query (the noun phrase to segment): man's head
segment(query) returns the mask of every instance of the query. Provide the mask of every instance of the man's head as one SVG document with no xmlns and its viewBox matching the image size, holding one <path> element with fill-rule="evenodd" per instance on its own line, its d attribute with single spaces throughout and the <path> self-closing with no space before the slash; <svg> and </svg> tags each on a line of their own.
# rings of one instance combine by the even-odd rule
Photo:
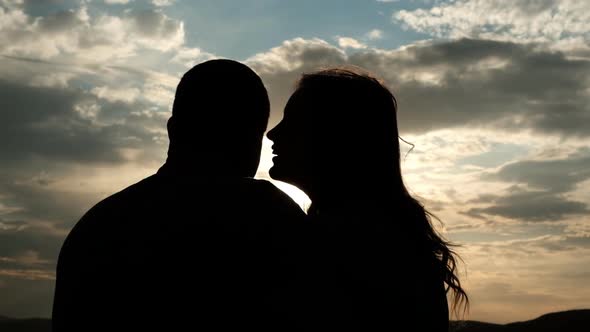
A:
<svg viewBox="0 0 590 332">
<path fill-rule="evenodd" d="M 267 126 L 270 109 L 268 94 L 260 77 L 246 65 L 230 60 L 219 59 L 207 61 L 197 65 L 184 74 L 177 88 L 171 117 L 168 123 L 168 131 L 170 140 L 169 159 L 181 163 L 185 162 L 202 169 L 222 172 L 227 175 L 253 177 L 259 164 L 262 139 Z"/>
</svg>

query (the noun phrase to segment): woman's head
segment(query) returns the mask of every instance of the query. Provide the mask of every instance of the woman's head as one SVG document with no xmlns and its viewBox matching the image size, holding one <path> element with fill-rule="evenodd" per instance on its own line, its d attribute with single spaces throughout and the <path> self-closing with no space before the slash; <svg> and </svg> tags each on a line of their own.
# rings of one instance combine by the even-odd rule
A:
<svg viewBox="0 0 590 332">
<path fill-rule="evenodd" d="M 386 189 L 401 185 L 401 174 L 399 166 L 399 148 L 395 98 L 382 82 L 362 70 L 355 68 L 331 68 L 303 75 L 299 81 L 296 90 L 287 103 L 283 119 L 279 125 L 269 132 L 268 137 L 274 142 L 273 149 L 276 155 L 270 173 L 273 178 L 292 183 L 308 193 L 312 199 L 345 191 L 349 194 L 361 191 L 366 195 L 368 190 L 381 193 L 383 183 L 387 182 Z"/>
<path fill-rule="evenodd" d="M 436 232 L 431 223 L 431 215 L 420 202 L 410 195 L 403 182 L 400 164 L 400 151 L 397 120 L 397 103 L 395 97 L 382 82 L 362 70 L 355 69 L 331 68 L 303 75 L 297 85 L 296 90 L 287 103 L 283 120 L 266 135 L 273 141 L 274 164 L 270 171 L 271 177 L 297 186 L 309 195 L 312 201 L 312 212 L 317 213 L 328 205 L 330 209 L 346 214 L 351 209 L 361 210 L 375 207 L 394 222 L 400 233 L 413 243 L 415 250 L 434 259 L 448 290 L 452 290 L 456 305 L 469 300 L 456 274 L 456 255 L 445 240 Z"/>
</svg>

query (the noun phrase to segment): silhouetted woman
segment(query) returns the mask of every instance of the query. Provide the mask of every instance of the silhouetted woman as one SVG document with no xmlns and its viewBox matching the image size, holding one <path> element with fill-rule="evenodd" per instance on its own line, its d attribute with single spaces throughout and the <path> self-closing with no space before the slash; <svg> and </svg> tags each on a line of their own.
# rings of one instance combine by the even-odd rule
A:
<svg viewBox="0 0 590 332">
<path fill-rule="evenodd" d="M 297 307 L 303 331 L 316 329 L 369 331 L 386 330 L 421 331 L 447 331 L 449 319 L 447 292 L 451 291 L 453 305 L 467 304 L 467 297 L 456 274 L 456 255 L 432 227 L 429 212 L 406 190 L 401 172 L 395 97 L 379 80 L 357 69 L 334 68 L 303 75 L 286 106 L 283 120 L 267 134 L 273 142 L 274 165 L 270 170 L 271 177 L 295 185 L 307 193 L 312 201 L 308 214 L 311 222 L 304 245 L 308 250 L 302 258 Z"/>
</svg>

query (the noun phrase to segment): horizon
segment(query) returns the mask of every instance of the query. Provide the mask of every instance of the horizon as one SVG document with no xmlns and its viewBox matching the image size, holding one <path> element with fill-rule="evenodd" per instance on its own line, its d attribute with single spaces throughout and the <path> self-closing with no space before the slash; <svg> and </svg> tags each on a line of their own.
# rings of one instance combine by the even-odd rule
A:
<svg viewBox="0 0 590 332">
<path fill-rule="evenodd" d="M 466 264 L 459 265 L 461 280 L 472 302 L 467 320 L 501 323 L 530 320 L 546 313 L 590 307 L 590 151 L 590 4 L 571 0 L 549 0 L 541 2 L 498 0 L 344 0 L 286 2 L 278 0 L 216 1 L 214 6 L 204 1 L 161 0 L 0 0 L 0 212 L 0 315 L 11 317 L 50 317 L 57 255 L 63 239 L 80 217 L 98 201 L 154 173 L 165 159 L 168 142 L 166 127 L 176 87 L 182 74 L 195 64 L 214 58 L 230 58 L 247 64 L 261 76 L 272 100 L 268 131 L 281 120 L 283 108 L 299 74 L 329 65 L 357 65 L 382 78 L 398 99 L 400 136 L 415 146 L 401 142 L 403 175 L 408 187 L 445 225 L 439 229 L 446 238 L 461 245 L 457 250 Z M 264 139 L 258 178 L 270 180 L 268 170 L 272 164 L 271 141 Z M 302 192 L 289 185 L 271 181 L 305 208 L 310 202 Z"/>
<path fill-rule="evenodd" d="M 502 325 L 509 324 L 524 322 L 528 321 L 532 321 L 548 315 L 561 314 L 565 313 L 578 312 L 586 312 L 590 313 L 590 308 L 575 308 L 571 309 L 553 312 L 548 312 L 534 317 L 526 318 L 522 320 L 512 321 L 504 323 L 500 323 L 487 321 L 481 321 L 469 319 L 451 319 L 450 322 L 466 322 L 470 321 L 486 323 Z M 35 319 L 44 320 L 51 320 L 51 317 L 25 317 L 17 318 L 0 315 L 0 319 L 21 320 L 37 320 Z"/>
</svg>

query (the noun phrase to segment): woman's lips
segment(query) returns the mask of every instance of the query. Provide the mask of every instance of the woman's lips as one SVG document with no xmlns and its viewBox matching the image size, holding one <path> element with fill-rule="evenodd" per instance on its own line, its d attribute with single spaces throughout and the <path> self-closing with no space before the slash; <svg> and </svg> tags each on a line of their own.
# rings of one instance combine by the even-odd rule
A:
<svg viewBox="0 0 590 332">
<path fill-rule="evenodd" d="M 273 156 L 271 160 L 275 163 L 282 158 L 277 154 L 278 153 L 273 152 Z"/>
<path fill-rule="evenodd" d="M 272 153 L 275 157 L 279 155 L 279 154 L 275 148 L 274 147 L 273 145 L 272 149 Z"/>
</svg>

